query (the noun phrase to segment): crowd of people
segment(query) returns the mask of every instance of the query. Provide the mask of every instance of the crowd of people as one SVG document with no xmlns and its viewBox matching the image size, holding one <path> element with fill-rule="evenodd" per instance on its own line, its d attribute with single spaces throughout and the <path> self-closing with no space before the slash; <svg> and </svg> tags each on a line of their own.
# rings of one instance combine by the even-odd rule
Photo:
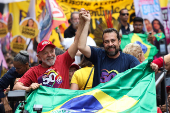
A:
<svg viewBox="0 0 170 113">
<path fill-rule="evenodd" d="M 145 60 L 144 54 L 140 45 L 132 43 L 128 44 L 123 50 L 120 50 L 120 47 L 122 35 L 126 35 L 130 33 L 139 33 L 144 34 L 145 32 L 143 29 L 145 23 L 149 24 L 149 21 L 140 17 L 135 17 L 132 26 L 128 22 L 129 14 L 127 9 L 120 10 L 119 14 L 120 24 L 121 26 L 119 31 L 113 28 L 108 28 L 103 31 L 102 40 L 103 38 L 103 47 L 98 47 L 95 42 L 92 38 L 88 36 L 89 34 L 90 19 L 91 19 L 89 11 L 82 8 L 79 12 L 73 12 L 70 19 L 71 25 L 66 29 L 64 33 L 64 37 L 63 38 L 58 28 L 56 31 L 59 35 L 60 44 L 61 43 L 65 49 L 65 51 L 58 48 L 49 40 L 44 40 L 39 43 L 37 47 L 37 57 L 40 62 L 29 64 L 29 55 L 27 51 L 22 50 L 12 58 L 12 56 L 7 54 L 5 55 L 8 66 L 8 71 L 0 78 L 0 99 L 1 97 L 0 111 L 9 112 L 14 112 L 16 108 L 17 104 L 14 106 L 10 104 L 7 100 L 6 93 L 10 90 L 26 90 L 26 92 L 37 89 L 40 85 L 50 87 L 57 88 L 61 88 L 75 90 L 85 90 L 90 89 L 98 85 L 98 84 L 107 82 L 114 78 L 117 74 L 123 72 L 140 64 Z M 158 68 L 162 67 L 164 62 L 168 71 L 168 64 L 170 60 L 170 55 L 165 55 L 164 60 L 159 53 L 158 53 L 153 61 L 149 66 L 158 74 Z M 151 44 L 155 45 L 158 42 L 153 36 L 154 33 L 149 35 L 146 37 Z M 156 31 L 148 25 L 147 30 L 156 33 L 161 32 L 160 28 Z M 162 105 L 158 105 L 163 112 L 165 108 L 165 105 L 161 104 Z M 156 26 L 157 23 L 155 19 L 152 26 Z"/>
</svg>

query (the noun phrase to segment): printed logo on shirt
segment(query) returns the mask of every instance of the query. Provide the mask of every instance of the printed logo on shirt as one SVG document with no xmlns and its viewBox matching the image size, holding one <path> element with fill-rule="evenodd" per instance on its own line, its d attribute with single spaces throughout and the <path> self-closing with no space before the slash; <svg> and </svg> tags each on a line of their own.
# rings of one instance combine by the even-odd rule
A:
<svg viewBox="0 0 170 113">
<path fill-rule="evenodd" d="M 104 83 L 109 81 L 116 76 L 119 72 L 115 70 L 107 71 L 109 70 L 104 69 L 103 68 L 101 72 L 100 83 Z"/>
<path fill-rule="evenodd" d="M 41 82 L 43 86 L 51 87 L 56 88 L 58 88 L 63 81 L 62 78 L 62 76 L 57 72 L 53 69 L 48 69 L 43 75 L 38 78 L 38 83 L 40 84 Z"/>
</svg>

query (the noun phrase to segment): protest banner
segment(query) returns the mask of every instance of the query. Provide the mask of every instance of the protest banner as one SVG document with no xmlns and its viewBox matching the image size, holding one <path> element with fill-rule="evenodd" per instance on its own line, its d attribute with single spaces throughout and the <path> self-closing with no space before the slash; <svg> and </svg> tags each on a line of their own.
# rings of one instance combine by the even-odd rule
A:
<svg viewBox="0 0 170 113">
<path fill-rule="evenodd" d="M 97 32 L 94 36 L 94 32 L 98 27 L 98 26 L 106 22 L 105 21 L 104 11 L 111 11 L 112 19 L 118 21 L 119 11 L 124 8 L 128 9 L 130 16 L 129 20 L 130 24 L 132 22 L 135 15 L 133 1 L 125 0 L 112 0 L 108 1 L 102 0 L 56 0 L 56 1 L 58 4 L 63 10 L 65 14 L 67 19 L 70 19 L 70 16 L 73 11 L 78 11 L 82 8 L 86 8 L 85 9 L 90 11 L 92 19 L 91 20 L 91 33 L 90 35 L 92 38 L 97 37 L 98 33 Z M 26 18 L 28 10 L 29 4 L 29 2 L 23 1 L 24 2 L 10 3 L 9 6 L 10 12 L 14 14 L 13 15 L 15 23 L 13 23 L 13 27 L 15 27 L 16 28 L 12 30 L 12 33 L 14 36 L 20 34 L 19 29 L 19 25 L 17 28 L 17 26 L 22 19 Z M 37 0 L 35 8 L 36 8 L 36 20 L 40 21 L 39 20 L 39 18 L 45 6 L 46 1 L 44 0 Z M 57 47 L 62 47 L 58 38 L 58 34 L 53 30 L 49 40 L 53 42 Z M 67 28 L 65 25 L 65 24 L 60 27 L 61 29 L 65 29 Z M 65 32 L 63 31 L 65 30 L 61 30 L 61 33 Z M 102 40 L 100 35 L 99 41 L 100 40 Z M 102 31 L 103 30 L 99 31 L 102 32 Z"/>
<path fill-rule="evenodd" d="M 27 46 L 26 43 L 26 38 L 20 35 L 18 35 L 14 36 L 11 40 L 11 41 L 10 45 L 12 50 L 17 53 L 21 50 L 25 50 Z"/>
<path fill-rule="evenodd" d="M 159 0 L 135 0 L 134 2 L 135 8 L 135 10 L 136 16 L 141 17 L 144 19 L 145 25 L 145 31 L 148 33 L 152 33 L 152 35 L 153 35 L 157 33 L 163 32 L 165 35 L 163 24 L 163 22 L 161 10 L 159 2 Z"/>
<path fill-rule="evenodd" d="M 3 22 L 5 21 L 0 20 L 0 38 L 2 38 L 6 36 L 8 32 L 7 27 L 7 23 Z"/>
<path fill-rule="evenodd" d="M 0 3 L 4 3 L 5 4 L 15 2 L 25 1 L 27 0 L 4 0 L 0 1 Z"/>
<path fill-rule="evenodd" d="M 39 33 L 39 31 L 38 22 L 32 18 L 28 17 L 24 19 L 20 22 L 20 29 L 21 35 L 22 35 L 27 38 L 35 38 Z"/>
<path fill-rule="evenodd" d="M 166 7 L 162 7 L 161 9 L 162 13 L 163 23 L 165 33 L 167 45 L 168 44 L 170 43 L 170 30 L 168 18 L 169 18 L 168 15 L 168 8 Z"/>
</svg>

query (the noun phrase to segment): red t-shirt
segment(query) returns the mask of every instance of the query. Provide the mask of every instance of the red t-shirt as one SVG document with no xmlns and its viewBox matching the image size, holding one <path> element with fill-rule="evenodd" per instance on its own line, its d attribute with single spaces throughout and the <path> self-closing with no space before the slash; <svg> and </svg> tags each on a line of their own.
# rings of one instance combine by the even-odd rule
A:
<svg viewBox="0 0 170 113">
<path fill-rule="evenodd" d="M 67 50 L 64 54 L 60 55 L 59 54 L 56 58 L 55 64 L 49 68 L 45 68 L 40 65 L 42 64 L 40 64 L 37 66 L 31 67 L 19 80 L 19 82 L 22 82 L 25 86 L 29 87 L 32 83 L 42 83 L 43 86 L 45 86 L 57 88 L 63 88 L 68 89 L 70 88 L 69 79 L 69 69 L 70 65 L 74 62 L 74 59 L 71 58 Z"/>
</svg>

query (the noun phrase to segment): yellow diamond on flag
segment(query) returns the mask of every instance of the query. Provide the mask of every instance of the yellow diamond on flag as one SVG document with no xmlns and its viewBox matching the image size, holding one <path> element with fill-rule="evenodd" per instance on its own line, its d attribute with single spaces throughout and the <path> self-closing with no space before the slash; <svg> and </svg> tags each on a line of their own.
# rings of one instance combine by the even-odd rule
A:
<svg viewBox="0 0 170 113">
<path fill-rule="evenodd" d="M 140 45 L 144 53 L 145 59 L 147 59 L 149 55 L 151 47 L 151 46 L 143 42 L 141 38 L 136 34 L 135 34 L 132 36 L 131 43 L 136 43 Z"/>
</svg>

